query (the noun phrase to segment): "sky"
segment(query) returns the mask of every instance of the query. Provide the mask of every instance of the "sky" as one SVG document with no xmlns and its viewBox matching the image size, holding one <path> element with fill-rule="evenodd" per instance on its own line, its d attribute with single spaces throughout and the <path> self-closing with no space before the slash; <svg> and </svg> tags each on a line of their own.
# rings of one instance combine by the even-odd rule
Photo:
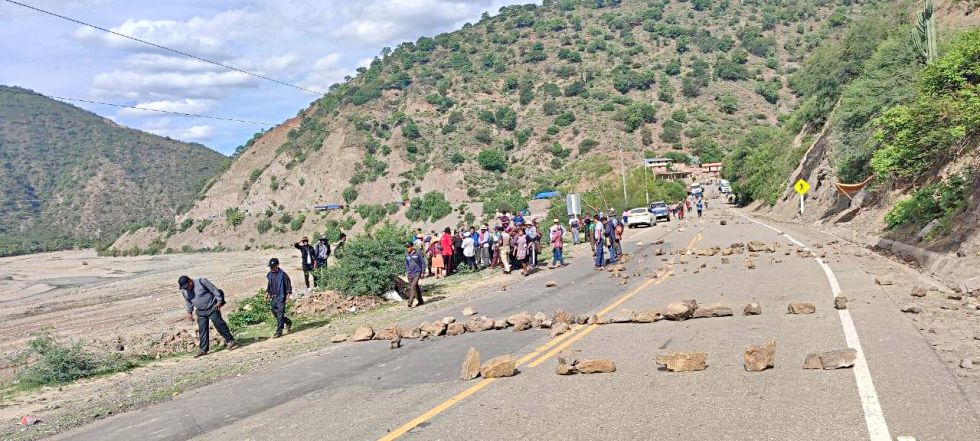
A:
<svg viewBox="0 0 980 441">
<path fill-rule="evenodd" d="M 324 91 L 371 61 L 386 46 L 394 48 L 401 42 L 459 29 L 465 22 L 476 23 L 484 11 L 495 15 L 501 6 L 528 1 L 502 0 L 266 0 L 170 0 L 166 2 L 139 0 L 15 0 L 22 3 L 314 91 Z M 69 102 L 127 126 L 189 142 L 198 142 L 227 155 L 257 132 L 295 115 L 319 96 L 169 52 L 0 0 L 0 84 L 27 88 L 43 94 L 258 122 L 254 124 L 173 115 L 93 104 Z"/>
</svg>

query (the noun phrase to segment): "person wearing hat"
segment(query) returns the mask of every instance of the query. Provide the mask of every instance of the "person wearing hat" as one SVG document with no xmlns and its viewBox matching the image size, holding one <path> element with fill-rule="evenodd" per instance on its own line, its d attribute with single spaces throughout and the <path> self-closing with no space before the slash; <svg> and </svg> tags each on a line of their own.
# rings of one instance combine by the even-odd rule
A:
<svg viewBox="0 0 980 441">
<path fill-rule="evenodd" d="M 527 265 L 532 268 L 537 267 L 538 265 L 538 255 L 540 252 L 540 245 L 541 233 L 539 230 L 537 219 L 532 219 L 530 224 L 525 224 L 525 234 L 528 248 Z"/>
<path fill-rule="evenodd" d="M 294 244 L 294 247 L 301 252 L 301 262 L 304 275 L 305 285 L 308 290 L 310 287 L 310 272 L 315 268 L 315 259 L 316 253 L 313 247 L 309 243 L 308 237 L 303 237 L 301 241 Z M 314 286 L 316 283 L 316 279 L 314 275 Z"/>
<path fill-rule="evenodd" d="M 408 279 L 407 293 L 408 299 L 408 308 L 413 308 L 413 302 L 417 299 L 417 307 L 424 304 L 419 284 L 419 280 L 424 277 L 424 273 L 426 269 L 424 258 L 420 251 L 416 249 L 414 243 L 408 242 L 406 245 L 406 255 L 405 259 L 406 265 L 406 275 Z"/>
<path fill-rule="evenodd" d="M 549 268 L 563 267 L 565 264 L 562 251 L 563 247 L 563 237 L 565 232 L 563 227 L 560 224 L 559 219 L 553 219 L 553 224 L 549 231 L 549 237 L 552 250 L 552 260 L 549 266 Z"/>
<path fill-rule="evenodd" d="M 479 249 L 478 253 L 479 259 L 478 257 L 479 266 L 485 268 L 490 266 L 491 262 L 491 250 L 492 234 L 489 230 L 488 226 L 485 222 L 480 228 L 478 235 L 478 243 Z"/>
<path fill-rule="evenodd" d="M 187 316 L 189 320 L 193 321 L 193 313 L 196 309 L 199 338 L 199 351 L 195 357 L 207 355 L 209 351 L 209 321 L 213 323 L 217 331 L 225 341 L 225 347 L 231 351 L 238 346 L 220 313 L 220 308 L 225 304 L 223 292 L 205 278 L 192 279 L 185 275 L 181 275 L 178 280 L 178 285 L 186 304 Z"/>
<path fill-rule="evenodd" d="M 326 236 L 324 235 L 320 235 L 318 243 L 314 247 L 316 265 L 316 268 L 323 268 L 327 266 L 328 259 L 331 253 L 330 245 Z"/>
<path fill-rule="evenodd" d="M 268 263 L 269 269 L 267 276 L 267 285 L 265 299 L 270 302 L 270 308 L 277 321 L 276 330 L 273 338 L 281 337 L 285 326 L 287 334 L 291 329 L 292 321 L 284 315 L 288 298 L 292 293 L 292 288 L 290 278 L 280 267 L 280 261 L 276 258 L 271 258 Z"/>
</svg>

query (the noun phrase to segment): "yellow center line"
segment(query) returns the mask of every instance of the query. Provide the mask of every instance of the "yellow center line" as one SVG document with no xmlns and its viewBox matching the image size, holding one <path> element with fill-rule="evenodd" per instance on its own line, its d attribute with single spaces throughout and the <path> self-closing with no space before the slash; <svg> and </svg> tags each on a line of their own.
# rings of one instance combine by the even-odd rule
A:
<svg viewBox="0 0 980 441">
<path fill-rule="evenodd" d="M 421 415 L 391 431 L 379 439 L 379 441 L 389 441 L 394 440 L 461 401 L 486 387 L 497 379 L 495 378 L 481 379 L 481 381 L 443 402 Z M 530 363 L 527 367 L 535 367 L 593 331 L 598 325 L 590 325 L 573 327 L 569 332 L 550 340 L 515 362 L 518 366 L 522 365 L 552 347 L 545 355 Z M 598 316 L 604 315 L 613 309 L 634 296 L 652 283 L 659 284 L 663 282 L 674 273 L 670 271 L 665 271 L 658 278 L 648 280 L 636 288 L 625 294 L 596 314 Z M 687 250 L 690 250 L 696 242 L 700 241 L 702 237 L 700 233 L 689 243 Z"/>
</svg>

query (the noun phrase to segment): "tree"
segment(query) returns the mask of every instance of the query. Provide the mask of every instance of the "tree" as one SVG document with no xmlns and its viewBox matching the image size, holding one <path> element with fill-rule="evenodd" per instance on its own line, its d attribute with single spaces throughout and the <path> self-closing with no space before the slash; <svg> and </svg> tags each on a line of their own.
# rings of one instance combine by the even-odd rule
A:
<svg viewBox="0 0 980 441">
<path fill-rule="evenodd" d="M 421 137 L 421 133 L 419 128 L 417 124 L 413 120 L 409 119 L 402 127 L 402 135 L 407 138 L 412 140 L 417 139 Z"/>
<path fill-rule="evenodd" d="M 503 172 L 506 168 L 506 158 L 504 152 L 499 149 L 482 149 L 478 155 L 477 160 L 479 165 L 485 170 Z"/>
<path fill-rule="evenodd" d="M 404 269 L 405 239 L 411 234 L 407 228 L 387 224 L 372 233 L 361 235 L 347 241 L 343 253 L 337 260 L 337 264 L 326 268 L 327 276 L 317 278 L 319 282 L 348 296 L 379 295 L 393 288 L 392 276 L 402 273 Z"/>
<path fill-rule="evenodd" d="M 354 186 L 348 186 L 342 191 L 342 196 L 345 202 L 349 204 L 355 201 L 358 196 L 358 192 Z"/>
</svg>

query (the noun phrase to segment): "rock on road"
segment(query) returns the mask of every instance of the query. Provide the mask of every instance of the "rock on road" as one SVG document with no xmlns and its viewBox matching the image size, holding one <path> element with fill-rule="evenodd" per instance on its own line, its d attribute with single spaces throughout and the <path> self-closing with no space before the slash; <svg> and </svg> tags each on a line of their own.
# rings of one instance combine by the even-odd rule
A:
<svg viewBox="0 0 980 441">
<path fill-rule="evenodd" d="M 569 267 L 508 282 L 508 289 L 470 302 L 484 316 L 500 318 L 522 311 L 550 313 L 560 308 L 575 314 L 592 314 L 610 308 L 607 317 L 625 308 L 637 311 L 661 308 L 674 301 L 693 298 L 701 305 L 721 303 L 736 311 L 735 316 L 649 323 L 576 327 L 550 347 L 547 330 L 490 331 L 424 340 L 403 340 L 401 349 L 389 350 L 387 342 L 342 343 L 274 365 L 260 373 L 232 379 L 186 393 L 176 399 L 102 420 L 60 435 L 57 439 L 88 440 L 263 440 L 380 439 L 392 433 L 407 439 L 758 439 L 787 440 L 915 437 L 919 439 L 980 439 L 980 423 L 975 409 L 926 341 L 890 300 L 878 296 L 874 279 L 849 261 L 849 255 L 834 255 L 828 264 L 849 301 L 846 312 L 836 310 L 828 277 L 814 258 L 783 253 L 796 248 L 785 235 L 741 217 L 737 211 L 714 209 L 702 220 L 671 221 L 652 228 L 629 230 L 623 244 L 633 258 L 626 266 L 628 283 L 593 270 L 587 247 L 572 248 Z M 848 314 L 861 344 L 870 378 L 862 379 L 857 369 L 802 369 L 806 354 L 849 347 L 842 318 Z M 511 353 L 519 362 L 516 377 L 460 381 L 460 365 L 470 347 L 476 348 L 483 360 Z M 699 249 L 755 240 L 780 243 L 776 253 L 759 252 L 751 270 L 740 263 L 749 254 L 732 256 L 723 263 L 722 256 L 670 255 L 669 250 Z M 617 370 L 601 375 L 555 375 L 557 348 L 580 349 L 582 358 L 613 360 Z M 668 372 L 659 368 L 655 357 L 670 352 L 707 352 L 707 369 L 695 372 Z M 777 341 L 774 367 L 756 373 L 743 369 L 743 350 L 770 340 Z M 465 320 L 458 306 L 433 312 L 410 323 L 438 320 L 448 315 Z M 803 227 L 777 226 L 795 239 L 808 244 L 813 234 Z M 787 304 L 812 303 L 817 308 L 813 314 L 787 314 Z M 744 305 L 755 302 L 762 306 L 761 315 L 741 315 Z M 659 246 L 669 251 L 662 256 L 654 255 Z"/>
</svg>

